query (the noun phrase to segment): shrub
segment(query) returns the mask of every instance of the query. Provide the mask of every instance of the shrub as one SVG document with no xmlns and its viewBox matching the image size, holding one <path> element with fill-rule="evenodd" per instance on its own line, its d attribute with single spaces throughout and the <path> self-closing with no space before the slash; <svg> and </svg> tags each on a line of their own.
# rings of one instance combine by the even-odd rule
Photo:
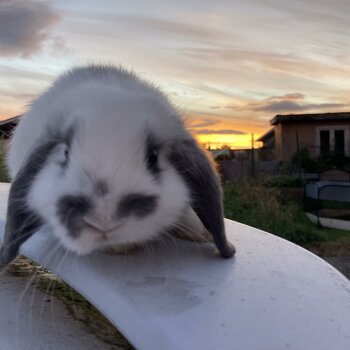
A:
<svg viewBox="0 0 350 350">
<path fill-rule="evenodd" d="M 327 155 L 314 158 L 311 157 L 309 151 L 306 149 L 301 149 L 299 153 L 295 153 L 291 158 L 289 163 L 289 167 L 296 168 L 300 167 L 306 172 L 313 173 L 317 173 L 334 168 L 350 171 L 350 158 L 336 152 L 329 152 Z"/>
</svg>

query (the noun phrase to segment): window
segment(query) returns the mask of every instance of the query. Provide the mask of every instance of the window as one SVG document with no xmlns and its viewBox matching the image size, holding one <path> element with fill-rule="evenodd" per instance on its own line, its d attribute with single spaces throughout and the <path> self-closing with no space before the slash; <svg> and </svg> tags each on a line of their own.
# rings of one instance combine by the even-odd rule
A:
<svg viewBox="0 0 350 350">
<path fill-rule="evenodd" d="M 337 155 L 345 156 L 345 135 L 344 130 L 335 130 L 334 133 L 334 150 Z"/>
<path fill-rule="evenodd" d="M 317 153 L 321 156 L 325 156 L 331 152 L 333 152 L 341 156 L 349 156 L 350 139 L 349 138 L 349 126 L 326 126 L 324 127 L 316 127 L 317 137 L 317 145 L 319 152 Z"/>
<path fill-rule="evenodd" d="M 326 156 L 330 151 L 330 131 L 328 130 L 321 130 L 320 133 L 320 152 L 321 156 Z"/>
</svg>

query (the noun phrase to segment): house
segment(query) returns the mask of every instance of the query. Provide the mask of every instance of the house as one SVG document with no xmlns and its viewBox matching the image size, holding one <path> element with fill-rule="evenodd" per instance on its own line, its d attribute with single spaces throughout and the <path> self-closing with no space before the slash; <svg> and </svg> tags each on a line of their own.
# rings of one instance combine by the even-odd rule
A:
<svg viewBox="0 0 350 350">
<path fill-rule="evenodd" d="M 214 160 L 215 159 L 232 158 L 232 153 L 233 151 L 229 149 L 225 148 L 226 149 L 221 149 L 209 150 Z"/>
<path fill-rule="evenodd" d="M 258 159 L 260 160 L 271 161 L 276 159 L 275 152 L 275 136 L 274 129 L 270 129 L 270 130 L 260 137 L 257 141 L 263 142 L 263 146 L 257 149 Z"/>
<path fill-rule="evenodd" d="M 275 155 L 277 161 L 287 161 L 299 150 L 304 149 L 308 150 L 310 157 L 314 158 L 326 155 L 332 152 L 346 156 L 350 156 L 350 112 L 342 112 L 338 113 L 299 114 L 281 115 L 277 115 L 269 122 L 274 127 L 257 140 L 263 142 L 263 148 L 268 149 L 274 149 Z"/>
</svg>

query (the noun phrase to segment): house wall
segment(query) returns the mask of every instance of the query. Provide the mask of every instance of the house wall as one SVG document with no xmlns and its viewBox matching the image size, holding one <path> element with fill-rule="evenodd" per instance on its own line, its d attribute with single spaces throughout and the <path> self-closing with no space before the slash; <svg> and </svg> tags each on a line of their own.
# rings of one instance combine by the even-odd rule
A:
<svg viewBox="0 0 350 350">
<path fill-rule="evenodd" d="M 348 130 L 345 136 L 350 134 L 350 121 L 346 121 L 318 121 L 298 122 L 278 123 L 275 127 L 276 153 L 276 161 L 287 161 L 297 151 L 296 132 L 298 133 L 299 143 L 300 149 L 307 148 L 311 157 L 317 157 L 319 154 L 319 140 L 318 138 L 319 128 L 325 128 L 344 127 Z M 346 141 L 345 150 L 346 155 L 350 155 L 350 143 L 349 139 L 345 138 Z"/>
<path fill-rule="evenodd" d="M 281 123 L 277 123 L 279 124 L 275 125 L 275 134 L 274 132 L 275 138 L 275 150 L 276 160 L 278 161 L 282 161 L 283 159 L 282 139 L 282 125 Z"/>
</svg>

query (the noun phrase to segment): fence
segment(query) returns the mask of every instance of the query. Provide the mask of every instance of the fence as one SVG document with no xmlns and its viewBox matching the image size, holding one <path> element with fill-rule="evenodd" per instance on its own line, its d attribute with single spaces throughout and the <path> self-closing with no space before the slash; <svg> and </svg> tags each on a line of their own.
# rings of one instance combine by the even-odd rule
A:
<svg viewBox="0 0 350 350">
<path fill-rule="evenodd" d="M 251 160 L 237 160 L 226 159 L 218 161 L 218 163 L 220 172 L 222 176 L 223 182 L 230 181 L 244 177 L 255 175 L 257 176 L 268 175 L 276 175 L 280 174 L 280 168 L 277 161 L 254 161 L 254 171 Z"/>
</svg>

